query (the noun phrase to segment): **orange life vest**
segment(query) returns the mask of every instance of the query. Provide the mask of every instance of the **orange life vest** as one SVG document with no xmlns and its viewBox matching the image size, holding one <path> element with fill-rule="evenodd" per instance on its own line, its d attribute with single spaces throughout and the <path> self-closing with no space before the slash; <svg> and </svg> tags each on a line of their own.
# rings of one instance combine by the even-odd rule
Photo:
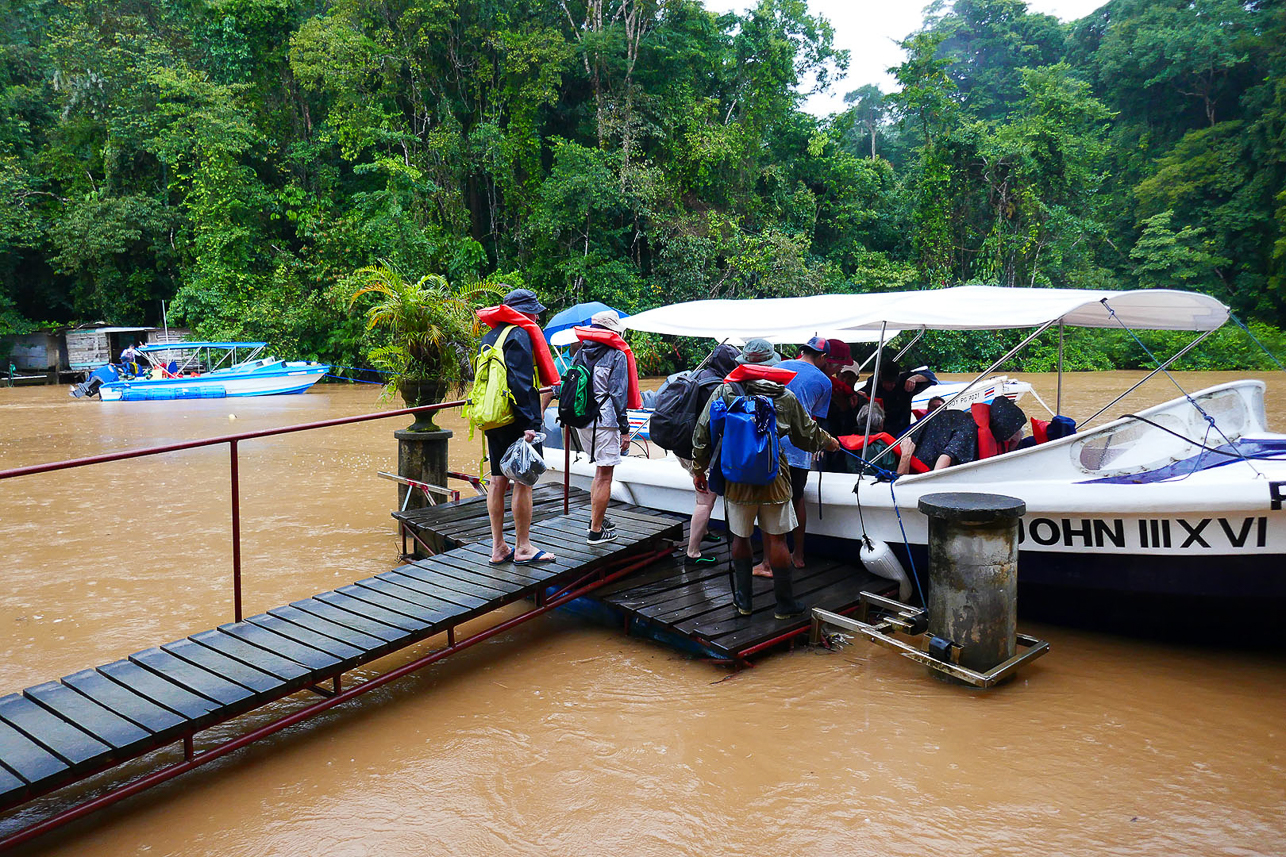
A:
<svg viewBox="0 0 1286 857">
<path fill-rule="evenodd" d="M 534 360 L 540 386 L 546 386 L 558 383 L 560 379 L 551 352 L 541 329 L 534 320 L 507 305 L 501 305 L 477 310 L 477 317 L 493 329 L 505 325 L 517 325 L 527 332 L 532 344 Z"/>
<path fill-rule="evenodd" d="M 732 383 L 755 380 L 763 380 L 776 382 L 784 385 L 789 383 L 798 374 L 791 370 L 752 364 L 740 364 L 724 378 L 725 382 Z"/>
<path fill-rule="evenodd" d="M 628 400 L 627 407 L 631 409 L 638 409 L 642 407 L 642 402 L 637 370 L 634 356 L 631 349 L 618 334 L 605 328 L 576 326 L 573 330 L 578 339 L 583 342 L 592 341 L 601 343 L 624 353 L 627 361 L 628 385 Z"/>
<path fill-rule="evenodd" d="M 896 438 L 884 431 L 868 437 L 863 435 L 847 435 L 837 438 L 842 447 L 851 452 L 860 453 L 867 443 L 873 441 L 881 441 L 889 445 L 895 454 L 900 456 L 900 445 L 895 445 Z"/>
</svg>

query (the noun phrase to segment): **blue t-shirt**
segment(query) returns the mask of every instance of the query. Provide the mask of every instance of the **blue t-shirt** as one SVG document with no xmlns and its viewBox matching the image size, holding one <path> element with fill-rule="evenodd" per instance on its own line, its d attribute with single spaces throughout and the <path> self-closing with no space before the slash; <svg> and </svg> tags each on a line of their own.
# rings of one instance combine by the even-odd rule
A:
<svg viewBox="0 0 1286 857">
<path fill-rule="evenodd" d="M 786 385 L 800 402 L 806 412 L 816 419 L 826 417 L 829 410 L 832 390 L 831 380 L 825 373 L 807 361 L 795 359 L 780 362 L 777 368 L 794 371 L 798 374 Z M 803 469 L 811 468 L 812 454 L 798 449 L 791 444 L 788 438 L 782 437 L 781 446 L 791 467 Z"/>
</svg>

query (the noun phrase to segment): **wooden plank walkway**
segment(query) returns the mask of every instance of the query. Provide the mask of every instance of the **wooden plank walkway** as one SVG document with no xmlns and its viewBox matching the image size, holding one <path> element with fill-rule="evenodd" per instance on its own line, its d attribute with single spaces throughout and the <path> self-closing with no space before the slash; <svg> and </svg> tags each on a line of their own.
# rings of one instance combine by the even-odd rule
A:
<svg viewBox="0 0 1286 857">
<path fill-rule="evenodd" d="M 690 572 L 684 571 L 683 558 L 688 529 L 687 516 L 612 501 L 609 514 L 621 532 L 627 532 L 635 518 L 652 519 L 663 515 L 683 522 L 684 532 L 673 555 L 593 593 L 589 598 L 608 611 L 597 616 L 637 634 L 681 647 L 686 651 L 717 659 L 742 662 L 774 643 L 804 633 L 811 623 L 808 615 L 796 620 L 778 620 L 773 617 L 775 605 L 771 579 L 754 578 L 753 615 L 742 618 L 732 605 L 729 547 L 726 539 L 716 546 L 706 545 L 704 552 L 717 558 L 715 564 Z M 896 590 L 896 584 L 869 574 L 860 566 L 826 556 L 810 557 L 806 568 L 795 572 L 795 596 L 805 603 L 843 614 L 857 607 L 862 590 L 886 596 Z M 458 503 L 393 514 L 429 544 L 443 546 L 474 545 L 477 552 L 486 554 L 490 539 L 484 497 L 472 497 Z M 562 515 L 562 486 L 543 483 L 533 490 L 533 538 L 539 543 L 540 522 Z M 574 487 L 569 498 L 569 508 L 587 515 L 589 494 Z"/>
<path fill-rule="evenodd" d="M 435 635 L 517 600 L 542 597 L 549 588 L 573 584 L 610 566 L 619 566 L 681 535 L 681 523 L 666 517 L 631 516 L 617 541 L 601 546 L 586 545 L 582 532 L 588 525 L 588 508 L 579 508 L 568 517 L 545 513 L 533 528 L 533 536 L 560 559 L 535 566 L 489 566 L 487 552 L 475 542 L 355 583 L 202 632 L 0 698 L 0 811 L 180 739 L 187 742 L 196 732 L 306 688 L 317 688 L 348 670 Z"/>
</svg>

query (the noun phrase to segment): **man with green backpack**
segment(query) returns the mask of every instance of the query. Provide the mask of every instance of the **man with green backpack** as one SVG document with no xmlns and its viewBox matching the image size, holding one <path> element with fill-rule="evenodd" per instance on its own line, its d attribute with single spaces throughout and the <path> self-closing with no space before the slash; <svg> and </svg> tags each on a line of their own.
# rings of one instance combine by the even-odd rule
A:
<svg viewBox="0 0 1286 857">
<path fill-rule="evenodd" d="M 484 429 L 491 476 L 487 500 L 493 543 L 491 565 L 500 565 L 510 562 L 521 565 L 556 561 L 556 556 L 531 544 L 529 535 L 532 513 L 532 486 L 512 482 L 515 547 L 511 551 L 505 542 L 503 529 L 506 495 L 511 483 L 501 470 L 501 461 L 510 446 L 520 440 L 533 444 L 538 454 L 544 452 L 535 439 L 543 424 L 540 396 L 541 382 L 556 383 L 558 378 L 548 346 L 536 322 L 545 308 L 531 290 L 515 289 L 506 294 L 501 305 L 478 311 L 478 317 L 493 328 L 484 336 L 475 365 L 475 378 L 464 413 L 471 427 Z"/>
</svg>

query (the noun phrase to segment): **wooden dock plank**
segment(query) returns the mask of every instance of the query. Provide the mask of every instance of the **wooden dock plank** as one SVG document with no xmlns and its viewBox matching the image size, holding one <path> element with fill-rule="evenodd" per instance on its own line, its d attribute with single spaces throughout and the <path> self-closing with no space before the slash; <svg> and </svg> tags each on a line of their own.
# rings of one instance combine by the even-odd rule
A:
<svg viewBox="0 0 1286 857">
<path fill-rule="evenodd" d="M 191 720 L 199 721 L 218 709 L 219 705 L 210 699 L 192 692 L 128 660 L 122 660 L 98 667 L 100 672 L 125 687 Z"/>
<path fill-rule="evenodd" d="M 290 605 L 300 610 L 381 639 L 390 644 L 397 643 L 410 637 L 410 632 L 402 629 L 316 599 L 307 599 L 294 602 Z"/>
<path fill-rule="evenodd" d="M 355 586 L 365 588 L 404 601 L 410 602 L 425 608 L 438 616 L 439 621 L 456 617 L 466 612 L 468 608 L 447 601 L 417 589 L 379 578 L 370 578 L 356 582 Z"/>
<path fill-rule="evenodd" d="M 182 640 L 160 646 L 162 650 L 176 657 L 224 678 L 253 692 L 261 694 L 271 693 L 279 691 L 288 683 L 284 680 L 189 640 Z"/>
<path fill-rule="evenodd" d="M 109 679 L 98 671 L 90 669 L 82 671 L 62 678 L 62 683 L 106 709 L 148 731 L 160 741 L 177 735 L 190 722 L 187 718 Z"/>
<path fill-rule="evenodd" d="M 271 652 L 266 651 L 218 630 L 212 630 L 190 636 L 189 639 L 214 651 L 239 661 L 287 682 L 306 679 L 311 676 L 312 671 L 300 664 Z"/>
<path fill-rule="evenodd" d="M 0 745 L 3 749 L 2 759 L 5 767 L 19 776 L 28 784 L 40 784 L 50 780 L 72 776 L 70 765 L 7 723 L 0 721 Z"/>
<path fill-rule="evenodd" d="M 290 606 L 283 606 L 247 620 L 256 626 L 277 636 L 284 637 L 312 652 L 319 652 L 327 656 L 327 667 L 318 667 L 318 672 L 342 664 L 346 666 L 358 663 L 364 654 L 375 655 L 391 650 L 388 642 L 337 624 Z"/>
<path fill-rule="evenodd" d="M 419 621 L 420 626 L 414 631 L 433 627 L 449 618 L 448 614 L 434 606 L 424 604 L 410 598 L 406 598 L 374 588 L 354 584 L 337 589 L 336 592 L 387 610 L 402 616 Z"/>
<path fill-rule="evenodd" d="M 0 720 L 18 730 L 66 763 L 73 774 L 85 769 L 97 757 L 111 752 L 112 748 L 62 717 L 37 704 L 21 694 L 10 694 L 0 699 Z"/>
<path fill-rule="evenodd" d="M 453 589 L 449 590 L 423 578 L 405 574 L 398 570 L 377 575 L 374 579 L 397 587 L 407 589 L 441 601 L 448 606 L 466 610 L 471 610 L 485 606 L 491 600 L 482 598 Z"/>
<path fill-rule="evenodd" d="M 74 723 L 97 739 L 119 753 L 126 755 L 136 749 L 156 743 L 153 734 L 75 691 L 61 682 L 52 681 L 26 689 L 24 693 L 29 699 L 70 722 Z"/>
<path fill-rule="evenodd" d="M 28 789 L 27 783 L 15 774 L 0 764 L 0 806 L 12 806 L 24 799 Z"/>
<path fill-rule="evenodd" d="M 225 706 L 229 706 L 243 701 L 254 695 L 250 690 L 227 679 L 194 665 L 158 648 L 153 648 L 130 654 L 129 660 L 192 692 Z"/>
<path fill-rule="evenodd" d="M 265 617 L 253 617 L 252 620 L 220 626 L 218 630 L 269 651 L 282 655 L 316 672 L 320 672 L 336 667 L 343 662 L 343 658 L 334 655 L 326 651 L 299 641 L 282 633 L 277 633 L 275 628 L 268 627 Z M 354 659 L 361 654 L 361 650 L 349 647 Z"/>
</svg>

